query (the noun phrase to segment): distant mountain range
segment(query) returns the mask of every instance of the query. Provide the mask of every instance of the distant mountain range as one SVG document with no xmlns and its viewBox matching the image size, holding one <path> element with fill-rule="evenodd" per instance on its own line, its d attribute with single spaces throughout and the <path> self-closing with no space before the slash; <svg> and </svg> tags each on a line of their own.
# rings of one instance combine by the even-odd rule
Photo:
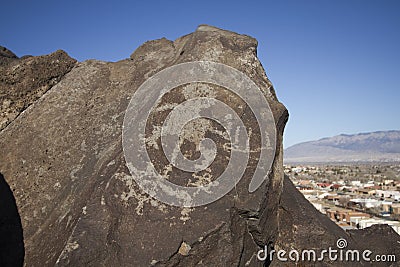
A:
<svg viewBox="0 0 400 267">
<path fill-rule="evenodd" d="M 337 136 L 325 138 L 315 141 L 311 141 L 297 144 L 285 149 L 284 156 L 285 163 L 307 163 L 352 162 L 400 162 L 400 131 L 382 131 L 356 134 L 352 135 L 342 134 Z"/>
</svg>

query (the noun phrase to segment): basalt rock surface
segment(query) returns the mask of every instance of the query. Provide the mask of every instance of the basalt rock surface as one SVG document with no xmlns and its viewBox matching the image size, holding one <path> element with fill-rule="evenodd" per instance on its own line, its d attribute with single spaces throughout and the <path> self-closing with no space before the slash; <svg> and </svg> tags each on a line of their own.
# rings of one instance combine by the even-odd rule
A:
<svg viewBox="0 0 400 267">
<path fill-rule="evenodd" d="M 201 24 L 196 31 L 173 41 L 164 38 L 147 42 L 134 51 L 129 58 L 114 63 L 91 60 L 77 63 L 61 50 L 47 56 L 17 58 L 10 50 L 1 49 L 2 129 L 0 133 L 0 169 L 13 192 L 22 222 L 26 266 L 265 266 L 270 263 L 257 260 L 257 252 L 267 244 L 283 247 L 287 244 L 307 244 L 294 228 L 299 210 L 282 211 L 285 201 L 293 202 L 294 207 L 303 200 L 287 198 L 280 202 L 283 188 L 283 162 L 282 135 L 288 116 L 287 110 L 277 99 L 274 89 L 257 57 L 257 42 L 254 38 Z M 141 84 L 160 71 L 177 64 L 193 61 L 211 61 L 225 64 L 247 75 L 260 89 L 271 109 L 275 122 L 271 127 L 276 127 L 276 150 L 272 167 L 265 182 L 253 193 L 248 193 L 248 186 L 259 158 L 260 134 L 257 122 L 245 102 L 236 95 L 216 85 L 197 83 L 181 86 L 166 95 L 156 107 L 146 126 L 146 145 L 156 169 L 174 183 L 187 186 L 198 186 L 215 180 L 229 163 L 230 149 L 226 134 L 221 126 L 206 119 L 197 119 L 188 123 L 182 134 L 181 150 L 188 158 L 195 159 L 199 156 L 199 142 L 205 138 L 214 139 L 218 153 L 215 161 L 201 173 L 190 173 L 173 168 L 162 154 L 159 128 L 171 109 L 183 102 L 196 97 L 213 97 L 229 105 L 245 123 L 250 136 L 250 158 L 244 175 L 234 189 L 219 200 L 204 206 L 190 208 L 170 206 L 150 197 L 139 188 L 127 167 L 122 146 L 122 135 L 124 116 L 130 100 Z M 310 240 L 317 246 L 322 237 Z M 342 235 L 339 230 L 334 230 L 334 237 Z"/>
<path fill-rule="evenodd" d="M 14 96 L 14 83 L 24 84 L 39 81 L 36 87 L 49 87 L 47 81 L 51 81 L 51 88 L 38 99 L 22 96 L 21 100 L 35 101 L 0 132 L 0 169 L 13 190 L 22 220 L 26 253 L 25 266 L 190 266 L 261 265 L 255 256 L 260 247 L 276 238 L 278 223 L 278 204 L 283 180 L 282 159 L 282 134 L 288 115 L 284 106 L 278 102 L 273 88 L 256 56 L 257 41 L 253 38 L 202 24 L 195 32 L 172 41 L 163 39 L 146 42 L 127 59 L 112 63 L 93 60 L 77 63 L 61 51 L 42 57 L 30 57 L 4 66 L 2 85 L 9 98 Z M 126 166 L 121 143 L 122 123 L 130 98 L 144 81 L 161 70 L 176 64 L 199 60 L 223 63 L 244 73 L 261 89 L 271 108 L 277 126 L 277 145 L 274 163 L 267 182 L 251 195 L 248 191 L 248 185 L 257 162 L 257 123 L 243 100 L 225 90 L 212 85 L 202 84 L 183 86 L 167 96 L 159 110 L 168 110 L 168 106 L 199 96 L 215 97 L 229 104 L 239 115 L 253 133 L 250 148 L 255 151 L 250 157 L 248 169 L 236 188 L 219 200 L 208 205 L 193 208 L 173 207 L 151 198 L 137 186 Z M 229 150 L 226 146 L 226 135 L 218 125 L 201 119 L 190 124 L 183 136 L 182 150 L 196 154 L 196 147 L 202 138 L 213 138 L 222 155 L 204 173 L 190 174 L 170 168 L 157 147 L 160 141 L 155 128 L 160 122 L 161 113 L 150 118 L 148 140 L 150 153 L 156 156 L 154 165 L 178 183 L 197 185 L 215 179 L 228 163 Z M 9 82 L 12 77 L 18 77 L 14 82 Z"/>
<path fill-rule="evenodd" d="M 60 50 L 48 55 L 35 57 L 27 56 L 19 58 L 12 52 L 4 47 L 0 46 L 0 130 L 2 130 L 22 112 L 39 98 L 54 85 L 60 81 L 62 77 L 72 69 L 76 62 L 76 60 L 69 57 L 64 51 Z"/>
</svg>

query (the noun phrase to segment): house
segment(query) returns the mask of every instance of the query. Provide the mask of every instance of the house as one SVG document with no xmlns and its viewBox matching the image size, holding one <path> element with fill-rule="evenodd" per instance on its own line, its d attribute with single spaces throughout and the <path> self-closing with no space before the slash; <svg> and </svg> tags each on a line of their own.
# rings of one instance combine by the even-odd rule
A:
<svg viewBox="0 0 400 267">
<path fill-rule="evenodd" d="M 384 185 L 387 186 L 394 186 L 395 185 L 395 181 L 391 179 L 388 179 L 384 180 Z"/>
<path fill-rule="evenodd" d="M 396 200 L 400 200 L 400 193 L 399 191 L 387 190 L 376 190 L 375 194 L 377 197 L 386 198 L 390 198 Z"/>
<path fill-rule="evenodd" d="M 352 226 L 356 226 L 357 222 L 359 222 L 355 219 L 370 218 L 371 216 L 365 213 L 344 209 L 330 209 L 326 211 L 327 216 L 333 220 L 339 222 L 343 223 L 344 222 Z"/>
<path fill-rule="evenodd" d="M 313 187 L 310 185 L 297 185 L 296 188 L 300 191 L 307 191 L 305 190 L 309 191 L 313 191 Z"/>
<path fill-rule="evenodd" d="M 375 224 L 386 224 L 392 227 L 394 231 L 400 234 L 400 222 L 396 221 L 391 221 L 383 219 L 372 218 L 368 218 L 366 219 L 360 219 L 358 222 L 358 227 L 361 229 L 363 229 L 371 226 Z"/>
<path fill-rule="evenodd" d="M 366 198 L 368 199 L 350 199 L 349 203 L 347 204 L 351 207 L 364 208 L 374 208 L 378 207 L 381 203 L 381 201 L 374 199 Z"/>
<path fill-rule="evenodd" d="M 375 186 L 374 181 L 368 181 L 365 185 L 364 183 L 364 188 L 371 188 Z"/>
<path fill-rule="evenodd" d="M 362 195 L 370 195 L 370 191 L 372 191 L 371 189 L 365 188 L 359 188 L 355 190 L 357 191 L 356 192 Z"/>
<path fill-rule="evenodd" d="M 324 199 L 326 199 L 326 200 L 334 202 L 339 200 L 340 198 L 341 197 L 336 194 L 327 194 L 329 195 L 325 195 Z"/>
<path fill-rule="evenodd" d="M 400 215 L 400 203 L 396 203 L 392 204 L 392 214 L 399 215 Z"/>
<path fill-rule="evenodd" d="M 341 189 L 342 185 L 338 184 L 334 184 L 332 185 L 331 185 L 330 189 L 335 190 L 339 190 L 340 187 Z"/>
<path fill-rule="evenodd" d="M 393 203 L 389 201 L 383 201 L 381 202 L 383 214 L 384 213 L 391 215 L 389 214 L 392 213 L 392 205 Z"/>
<path fill-rule="evenodd" d="M 322 189 L 323 188 L 330 188 L 332 184 L 328 183 L 318 183 L 316 184 L 318 188 Z"/>
</svg>

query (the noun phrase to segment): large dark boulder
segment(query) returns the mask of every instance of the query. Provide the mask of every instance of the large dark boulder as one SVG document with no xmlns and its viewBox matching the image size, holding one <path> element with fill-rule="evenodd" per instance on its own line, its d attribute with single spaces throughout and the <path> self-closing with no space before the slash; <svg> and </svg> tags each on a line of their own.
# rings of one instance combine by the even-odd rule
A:
<svg viewBox="0 0 400 267">
<path fill-rule="evenodd" d="M 22 219 L 26 249 L 25 263 L 29 266 L 77 265 L 168 266 L 176 265 L 191 266 L 198 264 L 211 265 L 243 265 L 247 262 L 252 265 L 260 264 L 254 256 L 262 244 L 275 241 L 278 224 L 277 212 L 283 177 L 282 154 L 282 134 L 288 114 L 284 106 L 278 102 L 273 88 L 256 56 L 257 41 L 253 38 L 202 24 L 195 32 L 172 41 L 161 39 L 145 43 L 132 54 L 131 58 L 114 63 L 91 60 L 76 64 L 69 72 L 61 77 L 74 64 L 61 50 L 49 56 L 28 58 L 17 65 L 4 69 L 3 88 L 15 90 L 14 84 L 24 84 L 30 82 L 23 73 L 55 73 L 48 76 L 56 78 L 50 90 L 9 124 L 0 134 L 0 142 L 3 152 L 0 158 L 0 169 L 9 179 L 9 184 L 13 188 Z M 269 126 L 276 128 L 277 136 L 274 163 L 267 182 L 251 195 L 247 190 L 258 160 L 259 132 L 257 123 L 243 100 L 224 89 L 211 85 L 202 85 L 192 88 L 180 88 L 168 95 L 166 101 L 161 103 L 161 110 L 172 103 L 179 103 L 200 93 L 212 95 L 231 106 L 254 132 L 249 146 L 254 151 L 250 156 L 249 165 L 244 176 L 235 189 L 219 200 L 205 206 L 190 208 L 170 206 L 151 198 L 137 186 L 126 166 L 121 143 L 122 123 L 130 98 L 144 81 L 159 71 L 173 65 L 199 60 L 223 63 L 240 71 L 252 79 L 268 102 L 276 123 Z M 208 174 L 204 173 L 197 176 L 173 170 L 168 176 L 177 178 L 175 183 L 198 182 L 204 177 L 215 179 L 228 163 L 229 149 L 219 126 L 199 120 L 190 125 L 189 129 L 196 129 L 207 137 L 214 139 L 222 155 L 212 166 Z M 191 134 L 183 137 L 186 141 L 181 149 L 195 152 L 198 139 L 191 139 Z M 165 167 L 160 151 L 150 146 L 149 151 L 154 155 L 157 169 Z M 158 113 L 149 120 L 150 133 L 159 125 L 162 114 Z M 48 78 L 42 78 L 40 85 L 48 87 Z M 65 66 L 60 73 L 60 65 Z"/>
<path fill-rule="evenodd" d="M 0 132 L 0 169 L 14 193 L 22 223 L 26 251 L 25 266 L 265 266 L 270 263 L 257 260 L 257 252 L 266 245 L 280 247 L 322 246 L 343 235 L 343 231 L 316 213 L 288 181 L 284 183 L 282 137 L 288 114 L 287 110 L 277 99 L 274 89 L 257 57 L 257 41 L 251 37 L 201 24 L 196 31 L 172 41 L 165 38 L 144 43 L 127 59 L 113 63 L 94 60 L 77 63 L 61 50 L 47 56 L 16 58 L 7 52 L 7 61 L 0 69 L 3 125 Z M 254 114 L 245 100 L 221 86 L 200 81 L 178 86 L 158 101 L 144 126 L 146 133 L 132 138 L 144 140 L 155 169 L 167 180 L 182 186 L 196 186 L 215 181 L 229 164 L 229 159 L 236 148 L 230 144 L 225 130 L 220 124 L 201 118 L 188 122 L 183 129 L 179 149 L 188 158 L 195 160 L 199 157 L 200 142 L 205 138 L 213 139 L 218 153 L 216 159 L 207 169 L 193 173 L 172 167 L 161 149 L 160 129 L 171 111 L 179 105 L 197 97 L 214 98 L 228 105 L 243 122 L 249 134 L 249 164 L 239 162 L 235 168 L 245 167 L 243 177 L 231 191 L 218 200 L 206 205 L 193 207 L 172 206 L 151 197 L 138 186 L 137 179 L 149 173 L 132 173 L 132 162 L 126 162 L 123 145 L 124 118 L 131 99 L 143 83 L 161 71 L 180 64 L 193 61 L 219 62 L 244 74 L 259 88 L 251 97 L 264 100 L 272 113 L 269 124 L 277 135 L 266 145 L 274 149 L 271 160 L 272 165 L 268 176 L 254 192 L 249 192 L 249 185 L 260 161 L 263 149 L 261 140 L 263 135 Z M 144 104 L 154 92 L 149 91 L 142 95 Z M 140 114 L 141 110 L 130 109 L 131 115 Z M 308 234 L 310 229 L 316 230 L 318 235 Z M 131 121 L 128 125 L 134 129 L 136 121 Z M 196 110 L 199 106 L 193 105 L 189 110 Z"/>
</svg>

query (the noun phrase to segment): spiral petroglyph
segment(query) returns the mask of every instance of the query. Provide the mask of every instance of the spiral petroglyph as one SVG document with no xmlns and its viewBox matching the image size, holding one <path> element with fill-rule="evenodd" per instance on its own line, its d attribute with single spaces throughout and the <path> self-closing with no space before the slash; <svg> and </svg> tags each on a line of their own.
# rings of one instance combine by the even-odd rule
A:
<svg viewBox="0 0 400 267">
<path fill-rule="evenodd" d="M 268 103 L 262 92 L 250 78 L 233 68 L 223 64 L 205 61 L 195 61 L 172 66 L 159 72 L 143 83 L 133 96 L 125 114 L 122 139 L 125 159 L 130 172 L 141 189 L 151 196 L 164 203 L 175 206 L 190 207 L 205 205 L 217 200 L 225 195 L 235 187 L 247 169 L 251 152 L 257 154 L 256 166 L 252 171 L 252 178 L 249 184 L 249 192 L 253 192 L 266 180 L 275 155 L 276 130 L 273 116 Z M 248 127 L 246 120 L 248 116 L 257 121 L 257 129 Z M 222 101 L 220 93 L 229 94 L 230 101 Z M 224 169 L 215 172 L 215 162 Z M 259 142 L 255 147 L 252 142 Z"/>
</svg>

